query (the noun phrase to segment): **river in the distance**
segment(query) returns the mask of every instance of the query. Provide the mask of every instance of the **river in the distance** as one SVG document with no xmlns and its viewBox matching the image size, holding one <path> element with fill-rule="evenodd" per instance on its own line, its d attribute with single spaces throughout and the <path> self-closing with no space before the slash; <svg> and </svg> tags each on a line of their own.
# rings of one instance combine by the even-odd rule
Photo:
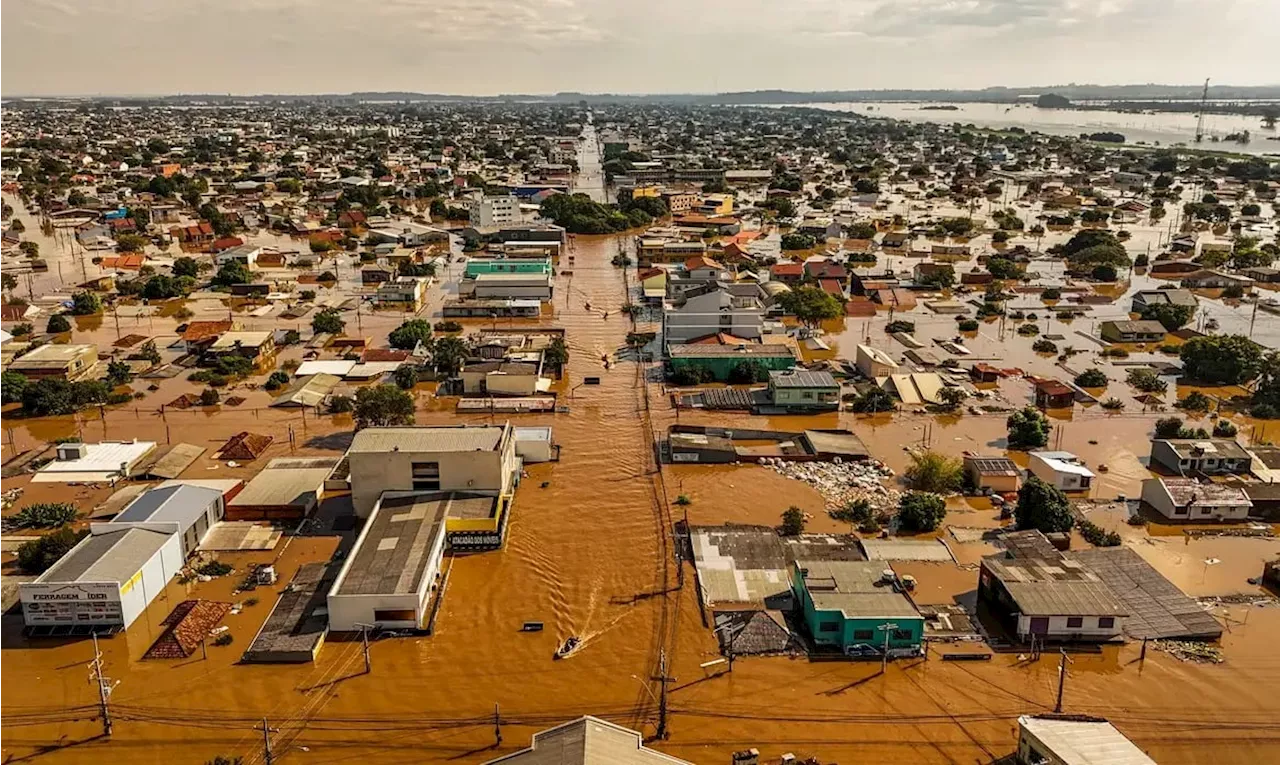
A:
<svg viewBox="0 0 1280 765">
<path fill-rule="evenodd" d="M 982 127 L 999 129 L 1016 127 L 1048 134 L 1067 136 L 1106 131 L 1121 132 L 1129 143 L 1164 146 L 1182 144 L 1199 148 L 1250 154 L 1280 154 L 1280 131 L 1265 128 L 1260 117 L 1217 114 L 1205 114 L 1205 141 L 1199 145 L 1194 143 L 1198 115 L 1191 113 L 1133 113 L 1108 110 L 1047 109 L 1028 104 L 908 102 L 842 102 L 802 104 L 808 107 L 919 122 L 972 124 Z M 1252 137 L 1248 144 L 1223 141 L 1224 136 L 1248 130 Z"/>
</svg>

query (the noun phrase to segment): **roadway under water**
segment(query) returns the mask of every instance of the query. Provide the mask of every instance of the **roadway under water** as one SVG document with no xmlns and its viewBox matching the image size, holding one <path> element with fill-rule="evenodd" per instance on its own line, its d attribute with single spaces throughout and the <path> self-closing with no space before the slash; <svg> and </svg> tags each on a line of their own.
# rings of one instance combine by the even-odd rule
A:
<svg viewBox="0 0 1280 765">
<path fill-rule="evenodd" d="M 502 551 L 454 558 L 435 635 L 374 642 L 371 674 L 363 674 L 360 643 L 330 640 L 313 666 L 255 666 L 236 663 L 270 609 L 277 588 L 257 593 L 261 602 L 225 619 L 236 642 L 184 661 L 141 661 L 171 607 L 188 596 L 231 600 L 235 576 L 190 585 L 174 582 L 129 632 L 101 641 L 107 675 L 120 683 L 110 698 L 116 725 L 111 739 L 99 738 L 96 688 L 87 681 L 90 641 L 27 641 L 7 616 L 3 641 L 4 761 L 200 763 L 220 754 L 262 763 L 261 720 L 268 718 L 277 761 L 340 763 L 480 762 L 525 746 L 533 732 L 586 712 L 653 734 L 658 719 L 659 665 L 668 661 L 670 738 L 652 745 L 693 762 L 723 763 L 735 749 L 757 746 L 767 758 L 789 751 L 831 762 L 986 763 L 1014 751 L 1017 715 L 1052 709 L 1058 673 L 1054 656 L 1034 662 L 999 653 L 989 662 L 905 661 L 879 675 L 879 665 L 780 658 L 740 659 L 730 673 L 698 666 L 717 657 L 715 637 L 702 624 L 692 567 L 675 562 L 670 529 L 683 510 L 668 503 L 681 493 L 691 496 L 690 521 L 776 523 L 782 508 L 795 503 L 816 514 L 813 530 L 837 530 L 814 491 L 759 466 L 657 468 L 653 440 L 677 419 L 653 372 L 621 352 L 630 324 L 618 311 L 625 301 L 624 273 L 608 263 L 624 239 L 581 238 L 559 267 L 574 274 L 558 280 L 553 325 L 566 327 L 572 357 L 561 392 L 569 414 L 519 416 L 519 425 L 551 425 L 563 449 L 560 462 L 531 467 L 517 494 L 508 542 Z M 1234 608 L 1228 613 L 1227 663 L 1211 666 L 1182 663 L 1152 650 L 1140 666 L 1136 644 L 1071 657 L 1065 711 L 1106 716 L 1163 764 L 1280 762 L 1280 724 L 1273 709 L 1280 668 L 1273 645 L 1280 628 L 1280 608 Z M 192 386 L 177 379 L 133 408 L 108 409 L 104 420 L 5 421 L 19 447 L 83 430 L 86 438 L 179 439 L 212 447 L 241 429 L 272 434 L 277 441 L 260 461 L 290 453 L 288 430 L 298 433 L 298 454 L 337 455 L 351 426 L 348 417 L 313 418 L 264 408 L 269 396 L 258 390 L 239 408 L 154 415 L 157 403 Z M 886 417 L 755 418 L 681 413 L 681 423 L 853 426 L 877 456 L 899 470 L 907 460 L 900 447 L 923 439 L 925 416 Z M 1089 417 L 1067 427 L 1062 445 L 1089 460 L 1121 464 L 1158 414 Z M 1002 416 L 967 416 L 935 425 L 931 445 L 949 453 L 978 448 L 1001 451 Z M 300 537 L 281 552 L 222 555 L 239 568 L 276 557 L 282 585 L 303 561 L 328 559 L 337 545 L 332 537 Z M 491 417 L 462 417 L 420 385 L 418 423 L 489 422 Z M 186 476 L 249 477 L 258 467 L 217 467 L 207 454 Z M 400 318 L 383 315 L 364 319 L 364 333 L 380 342 Z M 558 642 L 570 634 L 585 637 L 585 647 L 566 661 L 551 660 Z M 1248 591 L 1235 564 L 1216 595 Z M 974 505 L 963 525 L 993 525 L 991 509 Z M 1225 539 L 1212 554 L 1227 561 L 1241 553 Z M 501 746 L 493 744 L 495 703 L 503 720 Z M 1142 476 L 1118 469 L 1117 492 Z M 525 620 L 545 621 L 545 632 L 520 633 Z M 601 376 L 602 384 L 569 391 L 586 376 Z M 953 574 L 943 599 L 967 586 Z M 1274 539 L 1247 556 L 1275 554 Z M 110 493 L 104 490 L 80 500 L 90 506 Z"/>
</svg>

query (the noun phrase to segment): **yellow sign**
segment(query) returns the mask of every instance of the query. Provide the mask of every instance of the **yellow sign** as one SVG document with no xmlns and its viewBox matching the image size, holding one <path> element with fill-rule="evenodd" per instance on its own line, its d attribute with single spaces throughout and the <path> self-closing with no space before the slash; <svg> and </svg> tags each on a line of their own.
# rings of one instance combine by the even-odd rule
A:
<svg viewBox="0 0 1280 765">
<path fill-rule="evenodd" d="M 142 571 L 139 571 L 126 582 L 121 584 L 120 589 L 121 595 L 127 594 L 137 583 L 141 581 L 142 575 Z"/>
</svg>

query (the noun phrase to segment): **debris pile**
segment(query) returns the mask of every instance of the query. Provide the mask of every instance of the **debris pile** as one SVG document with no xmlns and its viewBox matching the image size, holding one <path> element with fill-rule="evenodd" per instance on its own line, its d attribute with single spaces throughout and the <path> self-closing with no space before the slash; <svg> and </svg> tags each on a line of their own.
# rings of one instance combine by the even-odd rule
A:
<svg viewBox="0 0 1280 765">
<path fill-rule="evenodd" d="M 786 477 L 801 481 L 815 488 L 823 497 L 829 509 L 841 508 L 856 499 L 866 499 L 876 506 L 882 507 L 896 505 L 900 496 L 900 492 L 885 485 L 882 479 L 894 476 L 893 470 L 878 460 L 854 461 L 843 461 L 839 457 L 830 462 L 797 462 L 774 458 L 766 458 L 759 463 Z"/>
<path fill-rule="evenodd" d="M 1214 644 L 1198 641 L 1156 640 L 1154 644 L 1155 649 L 1163 651 L 1183 661 L 1191 661 L 1199 663 L 1222 663 L 1224 659 L 1222 647 Z"/>
</svg>

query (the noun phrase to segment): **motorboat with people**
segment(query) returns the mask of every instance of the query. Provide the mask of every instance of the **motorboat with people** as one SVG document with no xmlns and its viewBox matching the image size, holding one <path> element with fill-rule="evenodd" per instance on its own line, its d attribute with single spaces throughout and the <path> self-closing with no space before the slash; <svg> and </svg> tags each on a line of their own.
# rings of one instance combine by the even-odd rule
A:
<svg viewBox="0 0 1280 765">
<path fill-rule="evenodd" d="M 576 652 L 582 645 L 582 640 L 577 636 L 570 636 L 563 642 L 554 654 L 554 658 L 558 660 L 566 658 Z"/>
</svg>

